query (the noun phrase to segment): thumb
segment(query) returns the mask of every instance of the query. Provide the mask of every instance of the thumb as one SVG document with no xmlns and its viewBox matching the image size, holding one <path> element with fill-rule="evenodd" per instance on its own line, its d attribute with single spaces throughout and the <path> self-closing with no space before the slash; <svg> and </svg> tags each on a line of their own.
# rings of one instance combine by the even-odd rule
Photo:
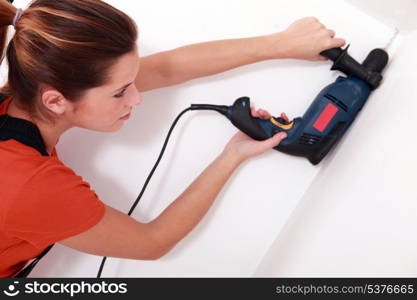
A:
<svg viewBox="0 0 417 300">
<path fill-rule="evenodd" d="M 263 141 L 264 144 L 266 149 L 272 148 L 278 145 L 279 145 L 280 142 L 287 137 L 287 133 L 283 132 L 280 132 L 276 134 L 275 135 L 268 139 Z"/>
<path fill-rule="evenodd" d="M 332 42 L 332 48 L 338 48 L 344 46 L 346 42 L 344 39 L 340 38 L 334 38 Z"/>
</svg>

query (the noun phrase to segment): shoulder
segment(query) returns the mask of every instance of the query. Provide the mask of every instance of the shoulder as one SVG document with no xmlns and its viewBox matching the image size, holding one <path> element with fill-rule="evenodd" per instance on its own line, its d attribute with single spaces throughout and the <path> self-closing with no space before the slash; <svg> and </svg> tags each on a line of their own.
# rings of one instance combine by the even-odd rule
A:
<svg viewBox="0 0 417 300">
<path fill-rule="evenodd" d="M 63 207 L 71 207 L 86 205 L 92 204 L 96 205 L 99 200 L 95 191 L 91 189 L 90 184 L 68 167 L 56 156 L 41 156 L 35 149 L 22 145 L 15 141 L 8 141 L 0 144 L 0 172 L 2 179 L 0 183 L 1 189 L 9 191 L 5 200 L 9 204 L 3 208 L 10 212 L 23 213 L 31 214 L 34 210 L 42 210 L 47 208 L 60 210 Z"/>
<path fill-rule="evenodd" d="M 52 156 L 41 156 L 38 151 L 33 148 L 22 144 L 14 140 L 9 140 L 0 143 L 0 173 L 2 178 L 1 185 L 6 184 L 11 184 L 16 188 L 20 189 L 18 185 L 35 184 L 43 185 L 44 183 L 50 185 L 61 180 L 76 179 L 80 179 L 73 170 L 63 164 L 56 155 Z"/>
<path fill-rule="evenodd" d="M 86 230 L 97 223 L 104 216 L 105 205 L 86 181 L 70 168 L 66 166 L 56 157 L 47 157 L 26 180 L 24 184 L 20 186 L 19 190 L 11 200 L 11 204 L 5 213 L 5 230 L 17 237 L 29 241 L 38 247 L 43 247 Z"/>
<path fill-rule="evenodd" d="M 57 157 L 46 157 L 44 161 L 40 162 L 22 187 L 20 195 L 26 195 L 29 193 L 32 195 L 37 195 L 42 196 L 40 200 L 46 202 L 53 201 L 52 198 L 57 198 L 62 199 L 72 197 L 76 197 L 81 198 L 86 197 L 90 198 L 93 197 L 97 198 L 96 193 L 91 188 L 89 183 L 87 182 L 72 169 L 63 164 Z"/>
</svg>

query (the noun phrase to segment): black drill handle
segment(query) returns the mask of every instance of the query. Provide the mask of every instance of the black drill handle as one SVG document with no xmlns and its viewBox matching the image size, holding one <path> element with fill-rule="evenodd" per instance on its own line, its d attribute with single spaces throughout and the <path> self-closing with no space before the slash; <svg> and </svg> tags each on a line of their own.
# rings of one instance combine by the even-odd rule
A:
<svg viewBox="0 0 417 300">
<path fill-rule="evenodd" d="M 250 98 L 246 97 L 241 97 L 234 102 L 232 112 L 231 120 L 232 124 L 249 136 L 256 140 L 264 140 L 269 138 L 269 137 L 262 128 L 259 122 L 259 119 L 251 116 Z"/>
<path fill-rule="evenodd" d="M 369 71 L 367 70 L 358 62 L 348 54 L 348 50 L 350 45 L 348 45 L 345 49 L 337 48 L 329 49 L 321 52 L 320 54 L 325 57 L 328 58 L 334 62 L 330 70 L 336 70 L 340 71 L 349 76 L 353 75 L 366 81 L 368 81 Z"/>
<path fill-rule="evenodd" d="M 387 53 L 384 49 L 376 48 L 371 51 L 361 65 L 365 70 L 372 72 L 381 73 L 387 64 L 389 58 Z M 344 50 L 340 48 L 335 48 L 323 51 L 319 54 L 335 62 L 343 58 L 344 55 L 348 59 L 353 60 L 347 52 L 348 46 Z M 357 67 L 356 63 L 354 67 Z M 345 72 L 346 70 L 341 69 Z M 347 69 L 345 65 L 345 69 Z M 352 65 L 349 66 L 352 67 Z"/>
<path fill-rule="evenodd" d="M 321 55 L 333 61 L 336 61 L 340 56 L 343 52 L 344 51 L 340 48 L 334 48 L 332 49 L 326 50 L 321 52 L 320 55 Z"/>
</svg>

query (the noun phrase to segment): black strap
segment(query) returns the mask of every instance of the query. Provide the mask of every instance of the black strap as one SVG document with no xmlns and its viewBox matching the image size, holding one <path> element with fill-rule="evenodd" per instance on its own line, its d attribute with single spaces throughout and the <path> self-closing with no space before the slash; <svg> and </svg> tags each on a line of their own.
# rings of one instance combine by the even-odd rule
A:
<svg viewBox="0 0 417 300">
<path fill-rule="evenodd" d="M 35 149 L 43 156 L 50 156 L 46 150 L 45 145 L 40 132 L 37 126 L 31 122 L 26 120 L 21 119 L 12 117 L 7 115 L 0 115 L 0 141 L 5 141 L 13 139 L 23 144 L 31 147 Z M 23 278 L 27 277 L 36 265 L 49 251 L 54 245 L 51 245 L 46 249 L 36 258 L 27 266 L 16 275 L 14 276 L 17 278 Z M 0 104 L 9 97 L 0 94 Z"/>
<path fill-rule="evenodd" d="M 23 144 L 31 147 L 37 150 L 43 156 L 49 156 L 48 152 L 45 149 L 45 145 L 39 130 L 36 125 L 29 121 L 17 118 L 11 117 L 7 115 L 0 115 L 0 141 L 5 141 L 13 139 Z"/>
<path fill-rule="evenodd" d="M 17 278 L 26 278 L 34 268 L 39 261 L 47 254 L 54 245 L 54 244 L 51 245 L 47 247 L 49 248 L 46 249 L 37 257 L 28 265 L 22 270 L 13 277 Z"/>
</svg>

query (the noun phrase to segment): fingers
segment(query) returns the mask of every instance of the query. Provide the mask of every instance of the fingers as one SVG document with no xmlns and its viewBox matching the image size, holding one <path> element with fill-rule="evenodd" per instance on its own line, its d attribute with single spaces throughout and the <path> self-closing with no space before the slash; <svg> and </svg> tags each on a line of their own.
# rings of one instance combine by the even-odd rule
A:
<svg viewBox="0 0 417 300">
<path fill-rule="evenodd" d="M 252 117 L 259 118 L 267 120 L 271 119 L 272 117 L 270 113 L 268 111 L 261 109 L 256 110 L 256 108 L 252 107 L 251 108 L 251 113 Z M 280 116 L 283 119 L 287 122 L 289 122 L 289 119 L 287 115 L 283 112 L 282 112 Z"/>
<path fill-rule="evenodd" d="M 333 35 L 333 36 L 329 36 L 332 38 L 326 43 L 326 47 L 321 50 L 320 53 L 323 51 L 335 48 L 339 48 L 344 46 L 346 43 L 347 42 L 343 39 L 339 38 L 334 38 L 334 30 L 333 32 L 331 29 L 331 33 L 329 30 L 329 34 Z M 321 55 L 317 55 L 316 60 L 323 61 L 325 61 L 329 59 Z"/>
<path fill-rule="evenodd" d="M 283 112 L 284 113 L 281 113 L 280 117 L 286 121 L 287 122 L 289 122 L 289 119 L 287 115 Z"/>
<path fill-rule="evenodd" d="M 272 117 L 270 113 L 265 110 L 261 109 L 259 109 L 258 112 L 262 119 L 270 119 Z"/>
<path fill-rule="evenodd" d="M 272 116 L 268 111 L 261 109 L 256 110 L 254 107 L 251 107 L 251 115 L 254 117 L 263 119 L 268 120 L 272 118 Z M 287 115 L 283 112 L 282 112 L 280 116 L 283 119 L 287 122 L 289 122 L 289 119 Z"/>
<path fill-rule="evenodd" d="M 330 40 L 328 48 L 324 50 L 342 47 L 347 42 L 343 39 L 339 38 L 335 38 L 336 33 L 334 30 L 328 29 L 327 28 L 327 32 L 328 38 L 329 36 L 331 40 Z"/>
<path fill-rule="evenodd" d="M 269 112 L 265 111 L 267 110 L 259 109 L 257 110 L 253 107 L 251 107 L 251 115 L 254 117 L 264 119 L 270 119 L 272 117 Z"/>
<path fill-rule="evenodd" d="M 344 39 L 338 38 L 333 38 L 324 49 L 320 51 L 320 53 L 323 51 L 335 48 L 339 48 L 344 46 L 346 42 Z M 321 55 L 318 55 L 316 58 L 316 60 L 325 61 L 329 59 Z"/>
<path fill-rule="evenodd" d="M 256 108 L 251 106 L 251 113 L 252 117 L 258 118 L 259 116 L 258 112 L 257 112 Z"/>
<path fill-rule="evenodd" d="M 330 49 L 335 48 L 343 47 L 346 43 L 345 39 L 339 38 L 335 38 L 336 34 L 334 30 L 326 28 L 327 27 L 323 24 L 317 19 L 313 19 L 315 23 L 319 24 L 322 32 L 326 37 L 327 35 L 327 42 L 323 40 L 325 47 L 322 51 Z M 319 60 L 326 60 L 328 59 L 321 56 L 320 56 L 316 58 Z"/>
</svg>

